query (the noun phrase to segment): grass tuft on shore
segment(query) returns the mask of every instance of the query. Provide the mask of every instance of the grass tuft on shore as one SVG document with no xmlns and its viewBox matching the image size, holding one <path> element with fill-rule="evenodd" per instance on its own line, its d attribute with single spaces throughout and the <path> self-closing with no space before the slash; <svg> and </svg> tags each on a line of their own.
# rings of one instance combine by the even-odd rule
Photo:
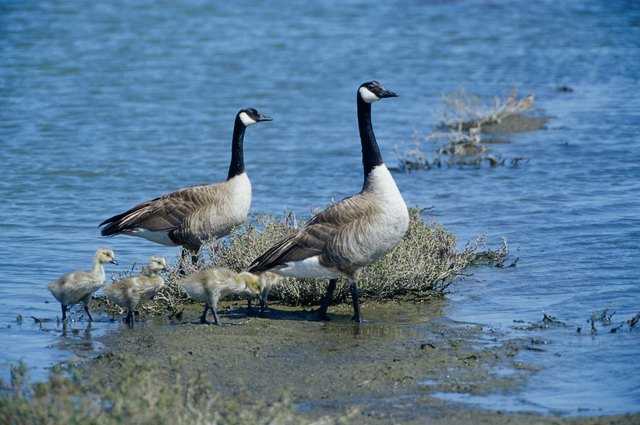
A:
<svg viewBox="0 0 640 425">
<path fill-rule="evenodd" d="M 26 368 L 23 364 L 12 367 L 10 383 L 0 379 L 0 423 L 13 425 L 30 424 L 64 425 L 83 424 L 117 425 L 127 423 L 144 425 L 173 424 L 212 424 L 219 423 L 245 425 L 262 424 L 289 424 L 308 423 L 308 419 L 301 418 L 288 398 L 283 396 L 279 402 L 268 404 L 255 400 L 246 402 L 247 397 L 231 397 L 215 391 L 212 383 L 198 373 L 181 372 L 186 369 L 179 366 L 179 358 L 173 368 L 164 368 L 116 354 L 109 354 L 123 371 L 105 382 L 96 382 L 81 376 L 77 371 L 63 372 L 59 366 L 53 368 L 48 380 L 32 384 L 27 377 Z M 316 424 L 335 423 L 321 418 Z"/>
<path fill-rule="evenodd" d="M 488 257 L 494 260 L 509 255 L 505 247 L 495 251 L 487 249 L 482 238 L 458 250 L 456 237 L 434 220 L 426 221 L 422 218 L 424 210 L 417 208 L 409 208 L 410 222 L 408 230 L 400 244 L 390 253 L 364 270 L 359 283 L 362 299 L 381 301 L 410 296 L 421 297 L 432 291 L 442 292 L 471 264 L 488 263 Z M 188 265 L 187 274 L 207 267 L 226 267 L 237 271 L 246 270 L 251 262 L 279 240 L 298 229 L 307 220 L 292 213 L 276 217 L 266 214 L 258 214 L 234 230 L 229 237 L 208 243 L 201 253 L 201 259 L 197 265 Z M 293 306 L 308 306 L 321 304 L 326 291 L 327 279 L 304 279 L 284 278 L 282 283 L 274 287 L 269 295 L 271 301 Z M 181 304 L 189 301 L 177 283 L 181 277 L 177 266 L 170 268 L 167 278 L 167 287 L 140 309 L 143 314 L 155 314 L 178 311 Z M 346 279 L 340 279 L 334 294 L 334 304 L 351 299 Z M 97 303 L 104 309 L 117 313 L 123 313 L 100 296 Z"/>
</svg>

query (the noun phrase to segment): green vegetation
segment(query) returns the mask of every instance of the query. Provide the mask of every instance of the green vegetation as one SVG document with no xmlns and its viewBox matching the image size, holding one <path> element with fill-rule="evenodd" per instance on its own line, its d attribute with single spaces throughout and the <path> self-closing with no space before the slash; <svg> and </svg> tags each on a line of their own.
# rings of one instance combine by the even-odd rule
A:
<svg viewBox="0 0 640 425">
<path fill-rule="evenodd" d="M 433 220 L 427 222 L 421 218 L 423 210 L 410 207 L 410 225 L 404 239 L 391 253 L 365 269 L 359 284 L 362 298 L 379 301 L 408 296 L 420 297 L 434 291 L 442 292 L 470 265 L 479 263 L 502 266 L 508 255 L 507 243 L 499 250 L 487 250 L 481 237 L 473 244 L 457 249 L 455 236 Z M 237 271 L 245 270 L 252 261 L 277 241 L 294 231 L 307 220 L 291 213 L 280 217 L 262 214 L 254 216 L 255 221 L 249 221 L 235 229 L 228 238 L 211 242 L 203 248 L 202 257 L 197 266 L 189 265 L 186 272 L 190 273 L 205 267 L 227 267 Z M 286 278 L 270 292 L 270 300 L 287 305 L 315 305 L 320 304 L 326 291 L 327 281 L 322 279 L 312 280 Z M 141 307 L 141 313 L 151 315 L 177 311 L 182 303 L 189 301 L 176 282 L 181 278 L 177 266 L 168 271 L 167 287 L 158 294 L 155 299 Z M 334 302 L 339 303 L 350 298 L 347 282 L 341 278 L 334 294 Z M 115 313 L 122 313 L 121 309 L 111 304 L 103 297 L 99 297 L 96 303 L 99 307 Z"/>
<path fill-rule="evenodd" d="M 446 166 L 467 166 L 478 167 L 485 163 L 492 167 L 507 165 L 517 166 L 525 158 L 517 157 L 508 160 L 492 154 L 488 143 L 508 143 L 508 141 L 482 138 L 482 134 L 491 133 L 506 133 L 537 130 L 544 126 L 547 118 L 524 115 L 533 108 L 534 96 L 518 98 L 515 90 L 504 99 L 495 97 L 492 103 L 483 104 L 478 97 L 467 94 L 463 88 L 453 94 L 444 96 L 444 110 L 440 113 L 441 123 L 439 130 L 422 137 L 416 132 L 413 136 L 413 146 L 409 148 L 396 146 L 395 152 L 402 171 L 408 171 Z M 431 149 L 425 149 L 425 145 Z"/>
<path fill-rule="evenodd" d="M 77 370 L 64 373 L 59 366 L 53 369 L 48 381 L 31 384 L 27 378 L 25 365 L 13 366 L 10 383 L 0 380 L 0 423 L 13 425 L 32 424 L 62 425 L 85 424 L 107 425 L 112 424 L 216 424 L 286 424 L 309 423 L 308 419 L 304 420 L 297 414 L 289 399 L 283 396 L 279 402 L 269 405 L 252 398 L 249 393 L 234 397 L 224 395 L 214 390 L 213 383 L 205 380 L 201 374 L 185 372 L 190 369 L 179 366 L 180 360 L 176 358 L 173 367 L 163 368 L 120 355 L 108 354 L 125 371 L 103 382 L 96 382 L 81 376 Z M 316 424 L 336 423 L 321 418 Z"/>
</svg>

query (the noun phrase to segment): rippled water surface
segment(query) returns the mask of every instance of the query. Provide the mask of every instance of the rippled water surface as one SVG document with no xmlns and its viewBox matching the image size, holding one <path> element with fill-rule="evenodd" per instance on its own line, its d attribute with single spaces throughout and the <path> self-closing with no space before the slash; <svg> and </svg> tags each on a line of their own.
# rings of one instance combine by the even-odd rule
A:
<svg viewBox="0 0 640 425">
<path fill-rule="evenodd" d="M 640 9 L 636 2 L 396 1 L 374 6 L 368 2 L 246 2 L 162 1 L 44 2 L 0 1 L 0 151 L 2 166 L 0 224 L 0 376 L 7 378 L 10 363 L 25 360 L 35 377 L 44 377 L 50 364 L 99 349 L 93 338 L 116 327 L 103 317 L 91 326 L 74 322 L 66 331 L 54 323 L 34 324 L 30 316 L 53 319 L 60 313 L 45 284 L 69 270 L 89 268 L 95 247 L 107 245 L 114 249 L 122 266 L 107 266 L 108 275 L 157 254 L 174 260 L 178 250 L 131 238 L 102 239 L 96 224 L 141 201 L 189 184 L 220 181 L 227 175 L 233 115 L 242 107 L 252 106 L 275 119 L 246 130 L 245 157 L 254 188 L 253 209 L 278 214 L 286 208 L 301 213 L 356 192 L 363 184 L 355 112 L 355 90 L 361 82 L 377 78 L 401 96 L 374 105 L 374 126 L 387 164 L 397 165 L 393 146 L 411 142 L 413 132 L 429 133 L 437 123 L 443 95 L 462 87 L 486 100 L 512 91 L 535 94 L 538 112 L 552 117 L 545 130 L 507 135 L 511 143 L 492 146 L 498 155 L 529 159 L 517 168 L 441 169 L 394 175 L 407 203 L 425 207 L 464 243 L 484 233 L 490 245 L 498 246 L 504 236 L 518 261 L 516 269 L 476 269 L 454 286 L 448 316 L 535 340 L 537 349 L 521 354 L 522 360 L 542 366 L 518 395 L 465 399 L 486 406 L 571 414 L 640 412 L 640 330 L 623 327 L 615 334 L 600 324 L 593 336 L 585 319 L 609 306 L 615 326 L 640 311 L 638 260 L 640 241 L 640 99 Z M 536 331 L 518 329 L 542 319 L 543 310 L 567 324 Z"/>
</svg>

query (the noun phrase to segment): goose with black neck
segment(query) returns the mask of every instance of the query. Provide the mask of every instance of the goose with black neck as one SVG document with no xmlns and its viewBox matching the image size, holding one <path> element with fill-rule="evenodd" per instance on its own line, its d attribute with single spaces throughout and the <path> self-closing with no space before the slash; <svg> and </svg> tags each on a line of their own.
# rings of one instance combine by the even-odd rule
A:
<svg viewBox="0 0 640 425">
<path fill-rule="evenodd" d="M 99 227 L 104 226 L 101 231 L 102 236 L 111 236 L 120 234 L 140 237 L 156 243 L 171 246 L 183 246 L 183 259 L 190 253 L 193 261 L 197 262 L 197 255 L 203 243 L 212 238 L 219 238 L 229 234 L 232 228 L 242 223 L 248 214 L 251 205 L 252 193 L 251 183 L 245 169 L 243 147 L 245 131 L 248 126 L 264 121 L 272 121 L 271 117 L 263 115 L 253 108 L 239 110 L 235 118 L 232 142 L 231 160 L 226 181 L 220 183 L 195 185 L 183 188 L 137 205 L 123 213 L 114 216 L 102 222 Z"/>
<path fill-rule="evenodd" d="M 329 320 L 327 313 L 339 276 L 348 278 L 354 313 L 352 320 L 362 323 L 357 282 L 364 268 L 388 253 L 401 241 L 408 227 L 409 219 L 407 207 L 393 178 L 383 161 L 373 130 L 371 119 L 371 106 L 375 101 L 398 96 L 376 81 L 362 83 L 357 92 L 357 111 L 364 172 L 364 183 L 361 191 L 330 206 L 316 215 L 296 232 L 282 239 L 253 261 L 249 269 L 253 274 L 269 271 L 285 276 L 301 278 L 330 278 L 326 295 L 318 313 L 319 320 Z"/>
</svg>

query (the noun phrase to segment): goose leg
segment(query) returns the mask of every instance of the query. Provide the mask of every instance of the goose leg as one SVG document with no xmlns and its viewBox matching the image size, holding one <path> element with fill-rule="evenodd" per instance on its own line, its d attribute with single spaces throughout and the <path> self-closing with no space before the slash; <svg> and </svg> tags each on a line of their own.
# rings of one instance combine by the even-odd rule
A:
<svg viewBox="0 0 640 425">
<path fill-rule="evenodd" d="M 354 280 L 350 282 L 350 290 L 352 298 L 353 303 L 354 315 L 351 320 L 358 323 L 362 323 L 361 312 L 360 314 L 359 297 L 357 285 L 357 282 Z"/>
<path fill-rule="evenodd" d="M 86 304 L 84 307 L 84 311 L 85 311 L 89 318 L 89 321 L 93 321 L 93 318 L 91 314 L 90 313 L 89 308 Z"/>
<path fill-rule="evenodd" d="M 206 320 L 206 316 L 209 309 L 209 304 L 207 303 L 205 303 L 205 307 L 203 312 L 200 318 L 200 323 L 204 324 L 208 324 L 208 321 Z"/>
<path fill-rule="evenodd" d="M 63 304 L 61 304 L 62 316 L 62 321 L 66 321 L 67 318 L 66 315 L 67 310 L 67 306 Z"/>
<path fill-rule="evenodd" d="M 213 312 L 214 320 L 214 324 L 220 326 L 221 324 L 219 320 L 219 319 L 215 305 L 212 305 L 211 308 L 212 314 Z"/>
<path fill-rule="evenodd" d="M 329 321 L 330 319 L 327 314 L 327 310 L 332 300 L 333 293 L 336 287 L 338 279 L 330 279 L 329 283 L 325 297 L 321 306 L 318 312 L 318 319 L 322 321 Z"/>
<path fill-rule="evenodd" d="M 132 309 L 128 309 L 128 311 L 127 315 L 124 320 L 127 323 L 133 323 L 134 319 L 133 311 Z"/>
</svg>

